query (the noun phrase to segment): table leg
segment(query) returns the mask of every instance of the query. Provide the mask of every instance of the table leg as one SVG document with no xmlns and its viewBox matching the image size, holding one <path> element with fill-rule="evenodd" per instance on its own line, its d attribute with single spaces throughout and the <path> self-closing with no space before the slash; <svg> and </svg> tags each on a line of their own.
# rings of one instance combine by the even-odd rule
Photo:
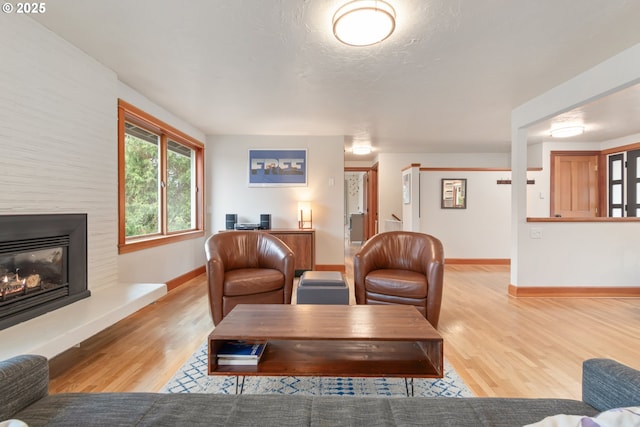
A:
<svg viewBox="0 0 640 427">
<path fill-rule="evenodd" d="M 236 388 L 235 393 L 236 395 L 244 393 L 243 392 L 243 390 L 246 376 L 241 376 L 242 380 L 241 384 L 239 386 L 240 376 L 236 376 Z M 239 390 L 239 394 L 238 392 Z"/>
<path fill-rule="evenodd" d="M 408 397 L 413 397 L 414 395 L 414 378 L 406 378 L 405 376 L 405 382 L 406 392 Z"/>
</svg>

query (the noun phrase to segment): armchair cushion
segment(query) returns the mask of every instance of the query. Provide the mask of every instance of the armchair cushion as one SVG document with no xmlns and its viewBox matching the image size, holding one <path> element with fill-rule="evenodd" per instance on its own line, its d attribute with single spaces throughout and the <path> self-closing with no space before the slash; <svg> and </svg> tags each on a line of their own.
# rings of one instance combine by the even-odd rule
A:
<svg viewBox="0 0 640 427">
<path fill-rule="evenodd" d="M 367 292 L 389 295 L 408 298 L 426 298 L 427 294 L 427 284 L 425 275 L 412 271 L 407 270 L 389 269 L 382 269 L 369 272 L 365 279 L 365 283 Z"/>
<path fill-rule="evenodd" d="M 284 275 L 279 271 L 274 269 L 260 268 L 245 268 L 241 269 L 226 271 L 224 279 L 224 296 L 236 296 L 247 295 L 275 291 L 281 289 L 284 282 Z"/>
</svg>

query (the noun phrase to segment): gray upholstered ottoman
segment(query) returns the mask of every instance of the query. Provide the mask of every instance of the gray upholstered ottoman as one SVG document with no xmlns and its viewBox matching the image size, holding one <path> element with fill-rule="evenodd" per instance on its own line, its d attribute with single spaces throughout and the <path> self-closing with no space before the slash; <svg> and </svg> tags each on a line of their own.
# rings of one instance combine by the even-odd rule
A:
<svg viewBox="0 0 640 427">
<path fill-rule="evenodd" d="M 299 285 L 297 291 L 297 304 L 336 304 L 349 305 L 349 289 L 342 273 L 330 271 L 305 271 L 299 281 Z"/>
</svg>

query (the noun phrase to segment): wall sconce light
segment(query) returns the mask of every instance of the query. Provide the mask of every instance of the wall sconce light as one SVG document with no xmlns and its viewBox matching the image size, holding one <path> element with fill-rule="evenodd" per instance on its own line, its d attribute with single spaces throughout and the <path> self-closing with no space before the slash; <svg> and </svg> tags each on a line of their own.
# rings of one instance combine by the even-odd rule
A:
<svg viewBox="0 0 640 427">
<path fill-rule="evenodd" d="M 312 229 L 312 211 L 310 202 L 306 202 L 300 201 L 298 204 L 298 225 L 299 229 Z"/>
</svg>

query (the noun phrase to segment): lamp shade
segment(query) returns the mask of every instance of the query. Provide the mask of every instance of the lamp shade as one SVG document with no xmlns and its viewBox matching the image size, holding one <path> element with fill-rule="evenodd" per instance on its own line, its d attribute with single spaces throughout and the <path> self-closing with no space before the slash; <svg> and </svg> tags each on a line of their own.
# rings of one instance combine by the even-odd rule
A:
<svg viewBox="0 0 640 427">
<path fill-rule="evenodd" d="M 298 204 L 298 225 L 300 229 L 308 229 L 312 228 L 312 214 L 311 203 L 307 201 L 299 201 Z"/>
<path fill-rule="evenodd" d="M 396 16 L 395 11 L 389 3 L 381 0 L 354 0 L 347 3 L 338 9 L 334 15 L 333 20 L 333 31 L 336 38 L 343 43 L 352 46 L 368 46 L 381 42 L 390 36 L 393 32 L 395 28 L 395 20 Z"/>
</svg>

